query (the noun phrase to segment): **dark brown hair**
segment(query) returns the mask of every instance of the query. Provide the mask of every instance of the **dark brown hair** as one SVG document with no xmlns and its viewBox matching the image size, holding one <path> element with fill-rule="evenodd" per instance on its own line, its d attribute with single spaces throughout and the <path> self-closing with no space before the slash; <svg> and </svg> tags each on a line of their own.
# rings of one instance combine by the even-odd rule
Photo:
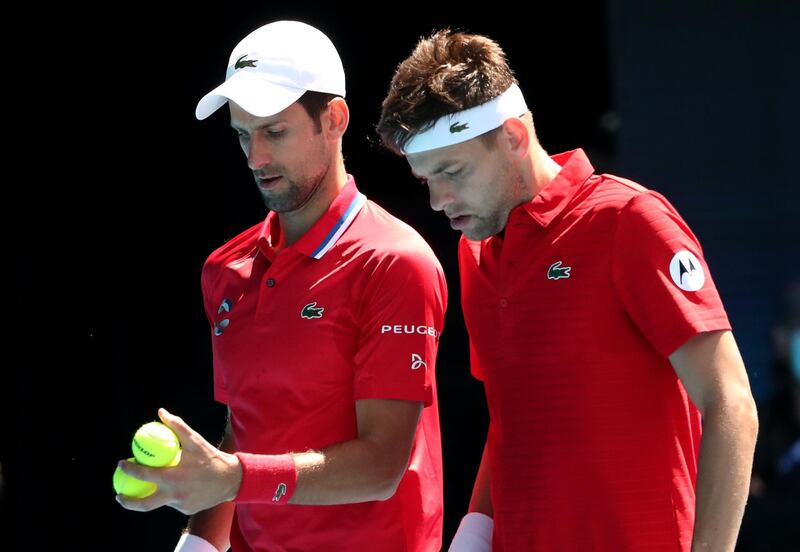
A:
<svg viewBox="0 0 800 552">
<path fill-rule="evenodd" d="M 321 113 L 327 109 L 328 105 L 333 98 L 338 95 L 313 91 L 306 91 L 297 101 L 305 110 L 311 119 L 314 121 L 316 133 L 320 133 L 322 129 L 321 122 Z"/>
<path fill-rule="evenodd" d="M 382 103 L 382 110 L 377 130 L 385 147 L 398 154 L 402 154 L 403 148 L 414 135 L 429 128 L 439 117 L 485 103 L 506 91 L 516 80 L 506 60 L 506 55 L 497 43 L 485 36 L 455 32 L 446 29 L 434 33 L 431 37 L 420 40 L 411 55 L 399 64 L 392 79 L 387 96 Z"/>
</svg>

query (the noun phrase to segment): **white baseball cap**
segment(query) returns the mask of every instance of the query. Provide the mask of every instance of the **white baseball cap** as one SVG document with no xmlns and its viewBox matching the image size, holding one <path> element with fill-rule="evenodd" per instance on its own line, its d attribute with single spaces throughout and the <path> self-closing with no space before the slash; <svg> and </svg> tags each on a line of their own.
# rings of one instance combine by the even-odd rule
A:
<svg viewBox="0 0 800 552">
<path fill-rule="evenodd" d="M 263 117 L 274 115 L 291 105 L 307 91 L 314 91 L 345 96 L 345 79 L 343 67 L 335 46 L 325 34 L 310 25 L 295 21 L 278 21 L 263 26 L 250 33 L 233 49 L 229 61 L 224 82 L 203 97 L 197 104 L 195 115 L 200 120 L 207 118 L 230 99 L 254 116 Z"/>
</svg>

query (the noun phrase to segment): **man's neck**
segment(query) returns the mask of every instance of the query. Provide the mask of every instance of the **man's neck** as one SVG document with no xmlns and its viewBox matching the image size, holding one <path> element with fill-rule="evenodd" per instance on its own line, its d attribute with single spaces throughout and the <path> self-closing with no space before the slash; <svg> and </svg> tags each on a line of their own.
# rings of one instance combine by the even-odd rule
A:
<svg viewBox="0 0 800 552">
<path fill-rule="evenodd" d="M 332 167 L 332 171 L 323 176 L 322 181 L 316 190 L 312 193 L 312 197 L 300 208 L 294 211 L 278 214 L 282 234 L 281 245 L 285 247 L 291 245 L 306 233 L 328 209 L 332 203 L 347 183 L 347 175 L 343 163 L 337 163 Z"/>
<path fill-rule="evenodd" d="M 544 189 L 548 184 L 554 180 L 561 170 L 562 167 L 551 158 L 543 148 L 539 147 L 536 152 L 532 154 L 534 160 L 533 165 L 533 187 L 534 197 Z"/>
</svg>

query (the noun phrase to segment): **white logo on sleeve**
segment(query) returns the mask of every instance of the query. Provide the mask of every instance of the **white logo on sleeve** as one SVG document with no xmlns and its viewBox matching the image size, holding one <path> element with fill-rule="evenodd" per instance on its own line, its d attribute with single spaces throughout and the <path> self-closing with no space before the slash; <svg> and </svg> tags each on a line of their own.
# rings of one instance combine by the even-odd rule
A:
<svg viewBox="0 0 800 552">
<path fill-rule="evenodd" d="M 435 338 L 439 338 L 440 332 L 433 327 L 422 325 L 402 325 L 398 324 L 394 325 L 385 324 L 381 326 L 381 334 L 389 333 L 398 334 L 408 334 L 427 335 Z"/>
<path fill-rule="evenodd" d="M 423 361 L 421 356 L 415 353 L 412 353 L 411 358 L 411 369 L 416 370 L 422 367 L 428 368 L 427 367 L 426 363 Z"/>
<path fill-rule="evenodd" d="M 681 289 L 685 291 L 693 292 L 702 288 L 705 282 L 705 275 L 701 263 L 695 255 L 687 250 L 681 250 L 674 255 L 670 263 L 670 274 L 674 283 Z"/>
</svg>

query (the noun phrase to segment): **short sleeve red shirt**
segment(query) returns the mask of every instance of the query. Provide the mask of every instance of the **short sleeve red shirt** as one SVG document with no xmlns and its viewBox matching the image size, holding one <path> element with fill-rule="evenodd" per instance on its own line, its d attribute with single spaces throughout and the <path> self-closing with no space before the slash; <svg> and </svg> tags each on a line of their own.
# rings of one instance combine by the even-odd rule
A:
<svg viewBox="0 0 800 552">
<path fill-rule="evenodd" d="M 386 542 L 386 550 L 418 551 L 439 550 L 441 543 L 442 501 L 441 451 L 434 368 L 447 297 L 443 270 L 429 247 L 415 231 L 360 194 L 352 177 L 326 212 L 299 241 L 277 252 L 281 231 L 275 213 L 213 252 L 204 265 L 202 279 L 205 307 L 210 323 L 214 365 L 215 398 L 229 406 L 237 451 L 261 454 L 278 454 L 323 448 L 357 437 L 355 402 L 364 399 L 393 399 L 424 402 L 425 408 L 417 430 L 409 467 L 395 495 L 390 500 L 331 506 L 237 504 L 231 538 L 233 550 L 300 550 L 363 549 Z"/>
<path fill-rule="evenodd" d="M 693 531 L 697 461 L 701 431 L 700 417 L 666 357 L 693 336 L 704 331 L 731 329 L 697 239 L 666 198 L 635 183 L 609 175 L 597 175 L 581 149 L 553 157 L 563 170 L 533 200 L 512 210 L 504 233 L 476 243 L 462 238 L 459 251 L 463 310 L 470 338 L 473 375 L 484 381 L 491 418 L 489 444 L 492 501 L 495 515 L 493 550 L 618 551 L 622 550 L 689 551 Z"/>
</svg>

